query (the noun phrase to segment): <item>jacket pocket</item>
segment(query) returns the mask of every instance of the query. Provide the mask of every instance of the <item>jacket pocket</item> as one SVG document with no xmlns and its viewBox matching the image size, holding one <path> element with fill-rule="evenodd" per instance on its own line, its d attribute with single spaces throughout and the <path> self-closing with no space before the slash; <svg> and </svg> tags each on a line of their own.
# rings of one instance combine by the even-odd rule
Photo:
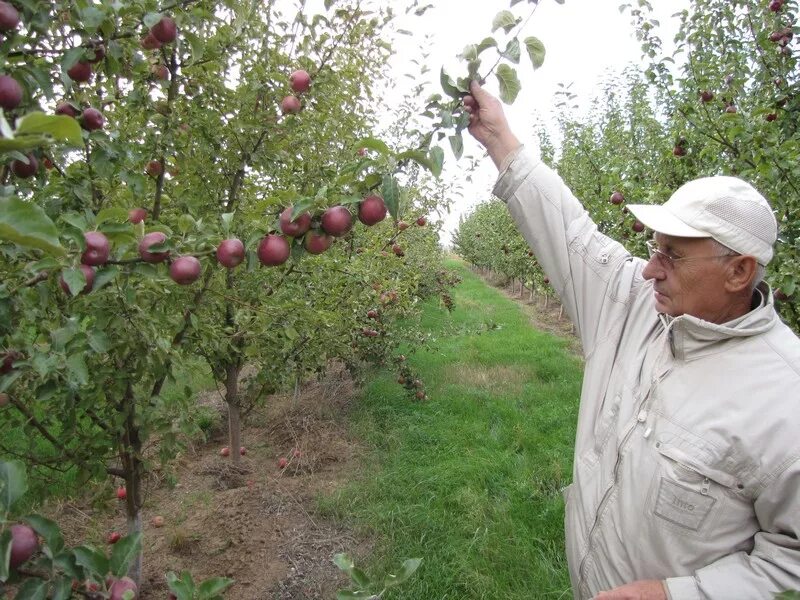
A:
<svg viewBox="0 0 800 600">
<path fill-rule="evenodd" d="M 725 502 L 725 490 L 735 486 L 737 478 L 702 460 L 695 454 L 687 451 L 682 447 L 668 443 L 656 442 L 655 447 L 659 459 L 660 467 L 655 478 L 650 505 L 655 517 L 672 528 L 676 527 L 686 532 L 701 532 L 705 526 L 712 524 Z"/>
</svg>

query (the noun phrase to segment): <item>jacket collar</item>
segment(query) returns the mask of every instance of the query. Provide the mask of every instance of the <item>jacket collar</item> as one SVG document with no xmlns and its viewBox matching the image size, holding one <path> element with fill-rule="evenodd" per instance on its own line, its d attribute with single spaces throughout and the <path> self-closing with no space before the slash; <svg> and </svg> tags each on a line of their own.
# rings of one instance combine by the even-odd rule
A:
<svg viewBox="0 0 800 600">
<path fill-rule="evenodd" d="M 721 351 L 725 341 L 733 339 L 743 339 L 767 332 L 778 322 L 779 318 L 774 308 L 773 297 L 770 287 L 763 281 L 756 290 L 758 305 L 745 315 L 724 324 L 716 324 L 688 315 L 683 315 L 675 318 L 662 314 L 658 315 L 667 332 L 672 354 L 675 359 L 688 361 Z"/>
</svg>

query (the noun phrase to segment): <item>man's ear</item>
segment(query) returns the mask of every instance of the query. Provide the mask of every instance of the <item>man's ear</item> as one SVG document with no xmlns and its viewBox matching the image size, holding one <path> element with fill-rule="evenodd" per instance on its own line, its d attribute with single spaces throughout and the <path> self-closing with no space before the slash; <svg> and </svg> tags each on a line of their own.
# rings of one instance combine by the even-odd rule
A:
<svg viewBox="0 0 800 600">
<path fill-rule="evenodd" d="M 725 285 L 726 291 L 734 293 L 750 290 L 757 270 L 757 263 L 754 257 L 748 255 L 734 256 L 729 260 Z"/>
</svg>

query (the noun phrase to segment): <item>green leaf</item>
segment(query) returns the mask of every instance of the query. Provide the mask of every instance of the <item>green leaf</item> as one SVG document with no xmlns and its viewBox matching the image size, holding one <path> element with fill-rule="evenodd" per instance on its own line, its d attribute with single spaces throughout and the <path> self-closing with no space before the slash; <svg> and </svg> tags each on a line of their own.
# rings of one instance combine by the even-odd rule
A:
<svg viewBox="0 0 800 600">
<path fill-rule="evenodd" d="M 112 208 L 106 208 L 99 211 L 95 219 L 97 224 L 100 225 L 107 222 L 120 223 L 127 223 L 128 217 L 128 212 L 125 208 L 114 207 Z"/>
<path fill-rule="evenodd" d="M 293 208 L 291 216 L 291 220 L 293 221 L 302 213 L 311 209 L 314 205 L 315 199 L 311 197 L 305 197 L 297 201 L 293 204 Z"/>
<path fill-rule="evenodd" d="M 532 36 L 525 38 L 524 43 L 534 68 L 537 69 L 543 65 L 546 53 L 544 44 L 537 38 Z"/>
<path fill-rule="evenodd" d="M 226 589 L 234 583 L 233 579 L 221 577 L 214 577 L 205 580 L 198 586 L 199 600 L 213 599 L 221 594 Z"/>
<path fill-rule="evenodd" d="M 370 598 L 374 595 L 370 592 L 361 590 L 357 591 L 346 590 L 342 590 L 337 592 L 336 600 L 354 600 L 361 599 Z"/>
<path fill-rule="evenodd" d="M 40 536 L 44 538 L 45 542 L 50 549 L 53 555 L 59 554 L 64 548 L 64 540 L 57 523 L 39 515 L 35 514 L 23 518 Z"/>
<path fill-rule="evenodd" d="M 88 368 L 86 362 L 82 353 L 77 353 L 69 356 L 66 361 L 67 366 L 72 376 L 72 379 L 80 385 L 83 386 L 87 385 L 89 378 Z"/>
<path fill-rule="evenodd" d="M 71 579 L 67 577 L 61 577 L 52 582 L 52 589 L 51 600 L 66 600 L 70 598 L 72 590 L 71 588 L 72 584 Z"/>
<path fill-rule="evenodd" d="M 497 47 L 497 41 L 492 37 L 486 37 L 477 46 L 477 53 L 479 54 L 488 49 L 492 47 Z"/>
<path fill-rule="evenodd" d="M 120 271 L 119 267 L 113 265 L 111 266 L 106 266 L 96 270 L 94 283 L 92 290 L 95 292 L 114 280 L 119 275 Z"/>
<path fill-rule="evenodd" d="M 775 600 L 800 600 L 800 591 L 786 591 L 782 593 L 775 596 Z"/>
<path fill-rule="evenodd" d="M 433 172 L 436 166 L 430 159 L 426 153 L 420 150 L 406 150 L 396 155 L 395 159 L 399 162 L 407 160 L 412 160 L 432 172 Z"/>
<path fill-rule="evenodd" d="M 194 587 L 191 582 L 191 578 L 178 578 L 174 572 L 168 572 L 166 576 L 168 587 L 177 598 L 177 600 L 194 600 Z"/>
<path fill-rule="evenodd" d="M 359 588 L 364 589 L 368 588 L 372 583 L 369 577 L 360 569 L 354 566 L 350 572 L 350 576 L 353 581 Z"/>
<path fill-rule="evenodd" d="M 25 468 L 21 462 L 17 461 L 0 461 L 0 517 L 5 517 L 16 501 L 24 495 L 28 488 L 27 479 Z"/>
<path fill-rule="evenodd" d="M 387 175 L 383 177 L 382 184 L 382 196 L 391 216 L 395 219 L 398 219 L 400 192 L 398 182 L 392 175 Z"/>
<path fill-rule="evenodd" d="M 354 566 L 353 560 L 345 553 L 338 553 L 334 555 L 333 561 L 336 566 L 341 570 L 349 575 Z"/>
<path fill-rule="evenodd" d="M 504 57 L 516 64 L 518 64 L 520 60 L 520 44 L 518 39 L 514 37 L 508 44 L 502 55 Z"/>
<path fill-rule="evenodd" d="M 125 576 L 128 573 L 130 565 L 141 551 L 141 533 L 138 532 L 131 535 L 125 536 L 116 543 L 113 548 L 109 567 L 112 574 L 117 577 Z"/>
<path fill-rule="evenodd" d="M 521 88 L 516 72 L 513 68 L 505 64 L 500 64 L 497 69 L 496 74 L 499 83 L 500 91 L 500 97 L 503 102 L 507 104 L 512 104 L 516 98 Z"/>
<path fill-rule="evenodd" d="M 63 256 L 65 252 L 58 239 L 58 231 L 52 221 L 40 207 L 30 202 L 26 202 L 14 197 L 0 198 L 0 240 L 6 240 L 24 247 L 35 248 L 57 256 Z"/>
<path fill-rule="evenodd" d="M 462 135 L 458 134 L 456 135 L 449 136 L 449 141 L 454 155 L 456 160 L 460 159 L 463 153 L 463 140 Z"/>
<path fill-rule="evenodd" d="M 81 128 L 76 119 L 63 115 L 50 115 L 40 112 L 32 112 L 25 115 L 19 122 L 16 131 L 16 137 L 32 135 L 45 135 L 57 141 L 66 143 L 72 146 L 83 146 Z"/>
<path fill-rule="evenodd" d="M 443 166 L 444 160 L 444 151 L 439 147 L 433 147 L 429 153 L 429 159 L 434 167 L 430 170 L 434 176 L 438 178 L 441 174 Z"/>
<path fill-rule="evenodd" d="M 96 352 L 100 354 L 107 352 L 110 347 L 110 341 L 105 332 L 97 330 L 93 330 L 88 333 L 88 342 L 91 348 Z"/>
<path fill-rule="evenodd" d="M 443 66 L 440 73 L 440 82 L 442 86 L 444 93 L 453 98 L 460 98 L 463 96 L 462 92 L 458 89 L 450 76 L 445 72 Z"/>
<path fill-rule="evenodd" d="M 498 29 L 502 28 L 507 33 L 517 24 L 518 20 L 513 14 L 513 13 L 507 10 L 503 10 L 494 17 L 491 31 L 494 32 Z"/>
<path fill-rule="evenodd" d="M 478 55 L 478 50 L 476 44 L 468 44 L 459 56 L 462 60 L 472 61 L 477 59 Z"/>
<path fill-rule="evenodd" d="M 48 588 L 48 582 L 38 578 L 31 578 L 25 580 L 18 590 L 14 600 L 44 600 L 47 598 Z"/>
<path fill-rule="evenodd" d="M 10 528 L 6 528 L 0 535 L 0 582 L 5 582 L 9 577 L 9 573 L 11 550 L 12 536 Z"/>
<path fill-rule="evenodd" d="M 422 562 L 422 558 L 418 558 L 414 559 L 407 559 L 403 564 L 400 571 L 396 574 L 388 574 L 384 582 L 384 587 L 392 587 L 401 584 L 409 579 L 416 571 Z"/>
<path fill-rule="evenodd" d="M 106 556 L 102 553 L 89 546 L 80 546 L 73 549 L 77 564 L 88 570 L 90 575 L 95 575 L 100 581 L 105 577 L 109 570 L 109 561 Z"/>
<path fill-rule="evenodd" d="M 359 148 L 364 148 L 374 150 L 384 155 L 390 155 L 392 152 L 388 146 L 382 141 L 378 139 L 374 138 L 363 138 L 358 140 L 355 145 Z"/>
<path fill-rule="evenodd" d="M 83 272 L 79 267 L 74 269 L 66 269 L 62 271 L 62 276 L 68 287 L 72 296 L 76 296 L 80 294 L 86 286 L 86 278 Z"/>
</svg>

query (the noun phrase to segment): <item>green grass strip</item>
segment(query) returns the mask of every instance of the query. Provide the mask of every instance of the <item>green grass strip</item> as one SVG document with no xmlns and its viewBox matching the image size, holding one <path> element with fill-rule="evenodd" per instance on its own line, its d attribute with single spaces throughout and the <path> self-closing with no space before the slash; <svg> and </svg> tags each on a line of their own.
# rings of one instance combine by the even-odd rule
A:
<svg viewBox="0 0 800 600">
<path fill-rule="evenodd" d="M 448 314 L 435 300 L 425 305 L 420 323 L 437 338 L 432 349 L 414 352 L 409 359 L 424 381 L 430 399 L 423 403 L 410 401 L 391 373 L 380 373 L 367 385 L 352 417 L 355 435 L 371 449 L 363 469 L 346 488 L 320 501 L 320 508 L 379 541 L 366 566 L 367 574 L 379 575 L 396 569 L 405 558 L 423 557 L 423 564 L 411 580 L 383 596 L 393 600 L 571 598 L 564 548 L 562 488 L 570 479 L 582 365 L 561 339 L 533 329 L 519 306 L 479 279 L 461 263 L 452 262 L 464 280 L 455 290 L 456 311 Z"/>
</svg>

